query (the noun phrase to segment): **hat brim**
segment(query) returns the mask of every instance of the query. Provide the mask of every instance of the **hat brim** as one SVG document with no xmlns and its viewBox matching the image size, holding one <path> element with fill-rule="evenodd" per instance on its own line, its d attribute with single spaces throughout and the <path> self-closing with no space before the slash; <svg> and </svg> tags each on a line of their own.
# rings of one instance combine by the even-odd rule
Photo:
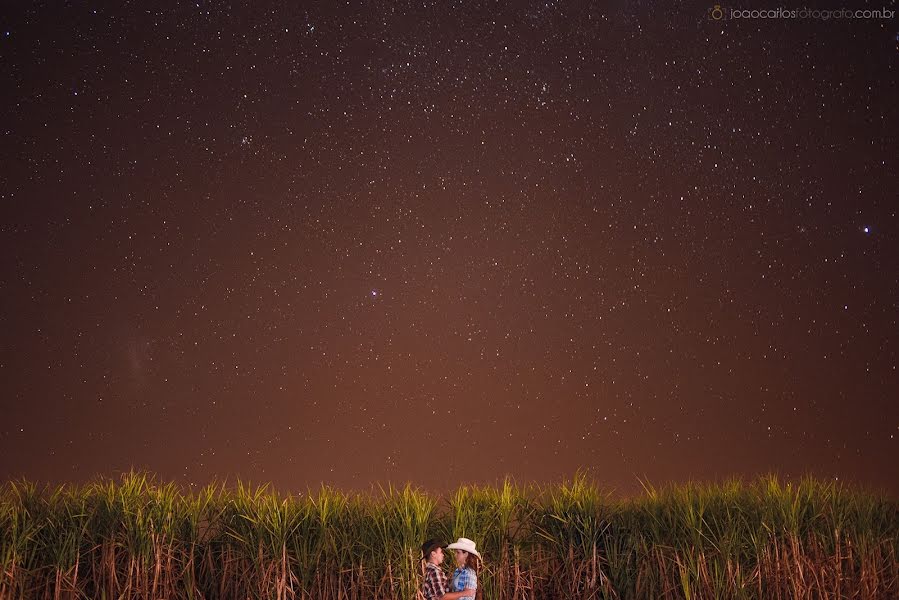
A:
<svg viewBox="0 0 899 600">
<path fill-rule="evenodd" d="M 457 549 L 462 550 L 469 553 L 474 555 L 481 559 L 480 553 L 476 550 L 470 549 L 466 547 L 454 543 L 447 545 L 446 549 L 454 550 Z"/>
<path fill-rule="evenodd" d="M 446 549 L 447 549 L 447 544 L 443 543 L 437 543 L 430 547 L 427 551 L 428 552 L 422 551 L 423 557 L 426 556 L 432 552 L 439 548 Z"/>
</svg>

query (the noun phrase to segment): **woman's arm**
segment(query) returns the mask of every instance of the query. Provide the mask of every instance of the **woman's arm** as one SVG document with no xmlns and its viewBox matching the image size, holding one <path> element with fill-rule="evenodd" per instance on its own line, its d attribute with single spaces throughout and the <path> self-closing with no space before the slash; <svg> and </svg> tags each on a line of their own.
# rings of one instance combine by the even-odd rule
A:
<svg viewBox="0 0 899 600">
<path fill-rule="evenodd" d="M 440 600 L 458 600 L 461 598 L 474 596 L 476 591 L 477 590 L 469 588 L 465 590 L 460 592 L 450 592 L 440 597 Z"/>
</svg>

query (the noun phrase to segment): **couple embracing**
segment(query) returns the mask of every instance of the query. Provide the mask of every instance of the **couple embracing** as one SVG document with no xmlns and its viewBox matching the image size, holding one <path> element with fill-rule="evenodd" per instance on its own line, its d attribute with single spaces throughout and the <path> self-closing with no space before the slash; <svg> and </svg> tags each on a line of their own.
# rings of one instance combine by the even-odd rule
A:
<svg viewBox="0 0 899 600">
<path fill-rule="evenodd" d="M 475 541 L 465 538 L 459 538 L 456 542 L 448 545 L 443 544 L 440 540 L 432 539 L 425 542 L 422 546 L 422 559 L 425 563 L 424 568 L 424 578 L 421 589 L 422 594 L 425 600 L 475 600 L 477 594 L 478 580 L 481 564 L 481 556 L 476 549 Z M 447 577 L 440 565 L 444 559 L 444 548 L 453 551 L 456 567 L 451 580 L 447 582 Z"/>
</svg>

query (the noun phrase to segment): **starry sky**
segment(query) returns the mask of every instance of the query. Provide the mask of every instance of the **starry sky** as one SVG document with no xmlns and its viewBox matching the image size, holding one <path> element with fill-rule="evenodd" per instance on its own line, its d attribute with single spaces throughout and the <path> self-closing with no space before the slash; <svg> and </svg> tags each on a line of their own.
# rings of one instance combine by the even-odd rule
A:
<svg viewBox="0 0 899 600">
<path fill-rule="evenodd" d="M 584 469 L 604 486 L 627 493 L 640 489 L 639 477 L 657 483 L 749 476 L 771 471 L 850 481 L 899 493 L 895 464 L 899 442 L 897 183 L 897 19 L 711 19 L 711 3 L 583 2 L 441 2 L 227 3 L 204 1 L 179 3 L 11 2 L 0 13 L 0 253 L 0 478 L 22 477 L 55 483 L 143 468 L 188 485 L 238 478 L 298 491 L 324 483 L 350 489 L 410 481 L 436 491 L 511 476 L 520 482 L 552 482 Z"/>
</svg>

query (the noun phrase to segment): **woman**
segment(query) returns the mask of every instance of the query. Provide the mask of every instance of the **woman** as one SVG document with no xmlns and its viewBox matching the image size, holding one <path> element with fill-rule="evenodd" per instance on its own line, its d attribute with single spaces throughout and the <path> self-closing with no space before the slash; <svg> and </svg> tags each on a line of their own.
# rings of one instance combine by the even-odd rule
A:
<svg viewBox="0 0 899 600">
<path fill-rule="evenodd" d="M 441 600 L 475 600 L 478 586 L 478 576 L 481 564 L 481 557 L 476 548 L 476 544 L 472 540 L 460 537 L 456 542 L 447 546 L 447 550 L 453 550 L 457 567 L 453 575 L 450 585 L 450 592 L 444 595 Z"/>
</svg>

